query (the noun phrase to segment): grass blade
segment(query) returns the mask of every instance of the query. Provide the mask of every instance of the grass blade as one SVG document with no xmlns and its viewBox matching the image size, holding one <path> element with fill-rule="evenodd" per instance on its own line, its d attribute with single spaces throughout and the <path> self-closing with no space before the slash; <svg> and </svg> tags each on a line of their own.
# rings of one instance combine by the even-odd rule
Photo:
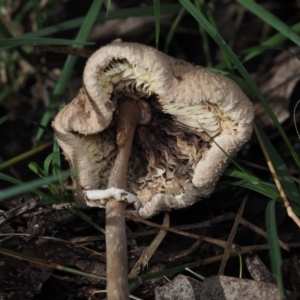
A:
<svg viewBox="0 0 300 300">
<path fill-rule="evenodd" d="M 244 7 L 260 18 L 262 20 L 277 30 L 286 37 L 292 41 L 299 46 L 300 46 L 300 37 L 287 25 L 270 12 L 265 9 L 260 5 L 251 0 L 235 0 L 239 3 Z"/>
<path fill-rule="evenodd" d="M 46 126 L 48 125 L 51 118 L 52 118 L 53 112 L 56 108 L 56 104 L 59 98 L 63 92 L 76 62 L 78 58 L 74 56 L 69 55 L 62 70 L 61 75 L 55 87 L 51 101 L 46 111 L 43 116 L 41 121 L 41 125 Z M 94 0 L 86 16 L 78 34 L 75 41 L 76 43 L 79 42 L 83 43 L 87 38 L 90 31 L 97 17 L 103 2 L 103 0 Z M 45 130 L 39 128 L 35 140 L 35 146 L 39 142 Z"/>
<path fill-rule="evenodd" d="M 57 154 L 58 153 L 53 152 L 49 154 L 46 158 L 44 162 L 43 169 L 43 170 L 46 175 L 49 175 L 50 173 L 50 167 Z"/>
<path fill-rule="evenodd" d="M 47 142 L 35 148 L 25 152 L 6 161 L 0 164 L 0 170 L 2 170 L 15 164 L 40 152 L 46 149 L 52 145 L 52 141 L 48 142 Z"/>
<path fill-rule="evenodd" d="M 203 52 L 205 56 L 206 62 L 207 67 L 210 68 L 212 67 L 211 57 L 210 53 L 209 44 L 207 33 L 203 27 L 198 22 L 199 27 L 199 31 L 202 39 L 202 44 Z M 199 12 L 203 13 L 203 4 L 200 3 L 200 0 L 195 0 L 194 3 Z"/>
<path fill-rule="evenodd" d="M 104 277 L 79 271 L 74 268 L 67 267 L 57 263 L 55 263 L 41 259 L 37 257 L 30 256 L 30 255 L 0 247 L 0 252 L 3 256 L 4 255 L 18 259 L 27 261 L 31 263 L 37 264 L 46 268 L 51 268 L 72 274 L 81 276 L 95 280 L 106 280 L 106 278 Z"/>
<path fill-rule="evenodd" d="M 111 3 L 111 0 L 108 0 L 107 3 L 107 4 L 106 7 L 107 5 L 106 17 L 108 16 Z"/>
<path fill-rule="evenodd" d="M 296 214 L 300 215 L 300 206 L 299 193 L 297 188 L 293 180 L 290 176 L 288 171 L 285 166 L 280 157 L 264 133 L 259 127 L 258 125 L 254 124 L 254 129 L 256 133 L 258 140 L 268 165 L 269 169 L 277 188 L 281 198 L 286 208 L 288 216 L 292 218 L 295 223 L 300 227 L 300 220 Z M 293 209 L 286 195 L 286 190 L 293 194 L 294 202 Z"/>
<path fill-rule="evenodd" d="M 160 7 L 160 0 L 153 0 L 154 5 L 155 23 L 155 34 L 156 32 L 155 39 L 155 43 L 157 50 L 159 46 L 160 26 L 161 9 Z"/>
<path fill-rule="evenodd" d="M 6 121 L 10 119 L 11 116 L 9 115 L 7 115 L 0 118 L 0 125 Z"/>
<path fill-rule="evenodd" d="M 250 176 L 246 173 L 239 171 L 240 170 L 227 169 L 224 174 L 229 177 L 234 178 L 240 179 L 242 180 L 232 182 L 231 180 L 229 184 L 237 186 L 251 190 L 266 196 L 270 198 L 275 200 L 279 198 L 280 196 L 277 189 L 275 185 L 267 182 L 265 182 L 256 178 L 258 180 L 253 180 L 253 176 Z M 227 183 L 225 182 L 221 182 L 225 184 Z"/>
<path fill-rule="evenodd" d="M 51 201 L 52 202 L 59 202 L 52 196 L 50 196 L 36 189 L 39 187 L 43 185 L 55 182 L 58 180 L 57 176 L 53 175 L 45 178 L 41 178 L 30 182 L 24 183 L 18 180 L 3 173 L 0 173 L 0 179 L 10 182 L 16 185 L 12 187 L 5 189 L 0 192 L 0 202 L 9 198 L 20 195 L 21 194 L 30 191 L 35 194 L 39 196 L 43 202 L 47 201 L 47 202 Z M 65 171 L 64 176 L 68 176 L 71 172 L 66 172 Z"/>
<path fill-rule="evenodd" d="M 54 137 L 53 152 L 55 155 L 52 164 L 52 173 L 58 176 L 59 180 L 59 184 L 61 189 L 64 193 L 66 192 L 63 181 L 63 177 L 62 173 L 61 162 L 60 150 L 56 137 Z"/>
<path fill-rule="evenodd" d="M 277 232 L 277 230 L 275 212 L 275 204 L 276 204 L 274 200 L 273 200 L 268 203 L 266 211 L 266 226 L 268 237 L 269 253 L 271 262 L 271 266 L 272 272 L 277 282 L 278 290 L 279 288 L 280 298 L 284 300 L 284 290 L 281 271 L 281 266 L 282 262 L 280 248 L 278 240 L 279 240 Z"/>
<path fill-rule="evenodd" d="M 220 35 L 215 29 L 208 21 L 197 9 L 189 0 L 178 0 L 183 6 L 203 27 L 225 53 L 232 62 L 243 77 L 247 83 L 250 89 L 255 93 L 262 104 L 273 121 L 275 125 L 282 137 L 285 143 L 289 149 L 297 165 L 300 167 L 300 161 L 298 156 L 285 133 L 282 127 L 278 121 L 274 113 L 267 102 L 255 83 L 245 68 L 231 49 Z"/>
<path fill-rule="evenodd" d="M 175 19 L 170 29 L 166 38 L 166 40 L 164 52 L 168 53 L 169 46 L 173 37 L 175 34 L 176 30 L 184 15 L 186 9 L 182 8 Z"/>
<path fill-rule="evenodd" d="M 256 124 L 255 126 L 257 131 L 258 131 L 260 136 L 272 162 L 275 168 L 276 172 L 285 191 L 292 195 L 291 199 L 293 199 L 294 205 L 295 203 L 298 207 L 300 212 L 300 194 L 298 189 L 286 166 L 282 160 L 280 156 L 267 136 L 260 127 Z"/>
<path fill-rule="evenodd" d="M 280 43 L 287 39 L 287 37 L 280 33 L 278 33 L 276 34 L 265 41 L 260 45 L 263 47 L 272 47 L 276 46 Z M 246 62 L 250 60 L 263 52 L 269 48 L 267 48 L 263 49 L 262 47 L 261 49 L 259 49 L 252 51 L 243 58 L 243 62 Z M 300 23 L 298 23 L 294 25 L 290 28 L 296 33 L 299 34 L 300 32 Z"/>
<path fill-rule="evenodd" d="M 7 38 L 12 38 L 13 36 L 10 31 L 7 27 L 6 25 L 0 17 L 0 31 L 4 38 L 9 39 Z"/>
<path fill-rule="evenodd" d="M 42 21 L 39 5 L 39 1 L 37 0 L 31 0 L 32 5 L 35 16 L 36 25 L 38 29 L 42 28 Z"/>
<path fill-rule="evenodd" d="M 109 14 L 107 17 L 106 12 L 100 12 L 96 18 L 96 22 L 102 22 L 104 21 L 120 19 L 132 17 L 153 16 L 154 6 L 146 6 L 144 7 L 138 7 L 122 9 L 114 11 L 109 12 Z M 60 32 L 60 33 L 64 31 L 77 28 L 81 26 L 85 18 L 83 17 L 78 18 L 63 22 L 58 25 L 53 25 L 33 32 L 27 33 L 22 36 L 24 38 L 34 38 L 46 36 L 54 34 Z M 167 4 L 165 5 L 161 5 L 161 14 L 175 14 L 179 12 L 182 7 L 177 4 Z M 0 32 L 1 30 L 1 26 L 0 28 Z M 0 27 L 1 23 L 0 21 Z"/>
<path fill-rule="evenodd" d="M 81 46 L 85 45 L 92 44 L 94 43 L 86 43 L 84 42 L 71 40 L 54 38 L 27 38 L 19 37 L 21 38 L 14 37 L 16 38 L 12 38 L 2 41 L 0 41 L 0 51 L 8 50 L 8 49 L 25 45 L 66 45 Z"/>
</svg>

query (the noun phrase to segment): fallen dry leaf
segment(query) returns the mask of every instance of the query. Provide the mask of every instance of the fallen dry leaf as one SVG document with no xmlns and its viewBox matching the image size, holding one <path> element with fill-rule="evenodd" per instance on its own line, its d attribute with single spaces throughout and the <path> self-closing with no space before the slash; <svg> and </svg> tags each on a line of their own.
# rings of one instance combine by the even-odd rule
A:
<svg viewBox="0 0 300 300">
<path fill-rule="evenodd" d="M 298 56 L 300 53 L 299 47 L 294 47 L 287 50 L 290 52 L 281 52 L 274 60 L 274 65 L 267 74 L 264 75 L 264 78 L 258 78 L 258 81 L 262 81 L 258 84 L 261 91 L 266 98 L 269 104 L 281 124 L 290 117 L 290 113 L 288 109 L 290 98 L 296 85 L 300 79 L 300 62 Z M 273 126 L 273 122 L 260 103 L 254 104 L 256 117 L 260 124 L 264 127 Z"/>
</svg>

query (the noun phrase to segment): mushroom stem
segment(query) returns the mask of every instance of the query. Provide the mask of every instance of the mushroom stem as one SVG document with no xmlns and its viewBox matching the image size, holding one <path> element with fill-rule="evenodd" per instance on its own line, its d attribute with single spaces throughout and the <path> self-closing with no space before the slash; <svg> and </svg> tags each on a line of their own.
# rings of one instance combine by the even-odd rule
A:
<svg viewBox="0 0 300 300">
<path fill-rule="evenodd" d="M 125 203 L 118 201 L 109 200 L 106 205 L 106 240 L 107 276 L 107 300 L 116 300 L 129 299 L 128 282 L 127 242 L 126 236 L 125 217 Z M 108 188 L 112 187 L 126 189 L 126 183 L 128 164 L 129 159 L 136 126 L 140 118 L 140 106 L 137 100 L 129 98 L 120 103 L 117 128 L 117 136 L 116 140 L 118 147 L 118 151 L 116 159 L 109 178 Z"/>
</svg>

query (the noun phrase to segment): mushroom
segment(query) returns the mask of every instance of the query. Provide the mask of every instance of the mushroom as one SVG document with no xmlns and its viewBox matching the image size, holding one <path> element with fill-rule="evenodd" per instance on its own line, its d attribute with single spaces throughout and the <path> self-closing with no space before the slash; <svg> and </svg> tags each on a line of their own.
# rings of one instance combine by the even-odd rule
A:
<svg viewBox="0 0 300 300">
<path fill-rule="evenodd" d="M 74 198 L 79 206 L 105 206 L 107 202 L 106 220 L 107 268 L 107 291 L 108 299 L 128 299 L 127 270 L 124 205 L 118 201 L 133 203 L 142 217 L 148 218 L 164 210 L 183 208 L 210 194 L 229 161 L 224 151 L 229 155 L 235 155 L 250 137 L 252 132 L 253 109 L 251 103 L 233 81 L 220 75 L 170 57 L 150 47 L 133 43 L 115 42 L 96 51 L 87 62 L 84 72 L 84 85 L 75 99 L 61 110 L 53 122 L 53 126 L 59 143 L 72 168 L 79 170 L 73 177 Z"/>
<path fill-rule="evenodd" d="M 105 205 L 106 199 L 113 197 L 135 203 L 139 200 L 142 204 L 137 213 L 146 219 L 164 210 L 177 209 L 189 206 L 212 193 L 218 180 L 231 160 L 225 155 L 234 156 L 249 139 L 252 132 L 253 108 L 251 102 L 237 85 L 229 79 L 221 75 L 168 56 L 153 48 L 135 43 L 125 43 L 117 41 L 101 48 L 92 55 L 87 62 L 83 75 L 84 85 L 75 99 L 60 111 L 52 124 L 59 143 L 72 168 L 76 168 L 80 172 L 73 176 L 74 199 L 79 206 Z M 127 97 L 136 98 L 141 110 L 141 119 L 136 129 L 129 163 L 126 190 L 114 188 L 107 189 L 109 176 L 117 154 L 116 137 L 116 122 L 119 104 Z"/>
</svg>

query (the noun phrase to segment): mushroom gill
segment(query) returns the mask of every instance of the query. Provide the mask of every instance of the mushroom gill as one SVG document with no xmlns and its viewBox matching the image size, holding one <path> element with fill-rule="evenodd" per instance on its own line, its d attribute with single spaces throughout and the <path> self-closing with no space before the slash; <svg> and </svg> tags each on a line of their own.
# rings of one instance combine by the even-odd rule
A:
<svg viewBox="0 0 300 300">
<path fill-rule="evenodd" d="M 234 131 L 235 122 L 226 115 L 222 108 L 210 103 L 203 103 L 202 105 L 188 106 L 178 103 L 161 104 L 156 92 L 156 84 L 154 78 L 146 69 L 139 66 L 130 64 L 126 58 L 119 57 L 112 59 L 99 69 L 97 79 L 102 91 L 108 94 L 111 100 L 118 106 L 118 102 L 122 100 L 122 95 L 126 94 L 139 99 L 151 106 L 152 115 L 151 120 L 147 125 L 138 125 L 133 145 L 133 154 L 130 158 L 128 176 L 128 190 L 138 196 L 143 203 L 147 203 L 156 193 L 163 193 L 177 195 L 185 192 L 187 186 L 191 183 L 196 165 L 209 147 L 209 139 L 218 135 L 223 130 Z M 116 112 L 109 127 L 101 133 L 107 142 L 114 143 L 115 138 L 112 133 L 115 132 L 115 126 Z M 106 156 L 105 171 L 111 168 L 115 159 L 116 153 L 115 148 Z M 105 188 L 107 184 L 107 172 L 100 171 L 100 188 Z M 196 115 L 196 119 L 190 116 Z"/>
<path fill-rule="evenodd" d="M 131 93 L 134 93 L 140 96 L 145 97 L 149 96 L 154 93 L 155 89 L 155 83 L 154 79 L 148 71 L 144 68 L 140 67 L 136 65 L 132 65 L 124 58 L 112 58 L 105 66 L 101 68 L 98 74 L 98 81 L 104 91 L 109 95 L 113 93 L 124 91 Z"/>
<path fill-rule="evenodd" d="M 102 90 L 109 95 L 125 92 L 130 94 L 134 94 L 139 97 L 147 98 L 152 95 L 156 95 L 156 86 L 154 77 L 150 74 L 148 70 L 139 66 L 130 64 L 126 58 L 118 57 L 120 58 L 114 58 L 106 63 L 99 71 L 97 78 Z M 200 134 L 205 140 L 209 140 L 209 137 L 214 137 L 222 131 L 225 133 L 233 134 L 238 125 L 229 115 L 225 113 L 221 106 L 220 106 L 208 102 L 198 105 L 188 106 L 184 103 L 162 103 L 162 110 L 168 114 L 172 115 L 176 118 L 178 122 L 193 128 L 193 131 L 200 133 L 206 132 L 207 135 Z M 192 118 L 192 116 L 196 116 L 196 118 Z"/>
</svg>

